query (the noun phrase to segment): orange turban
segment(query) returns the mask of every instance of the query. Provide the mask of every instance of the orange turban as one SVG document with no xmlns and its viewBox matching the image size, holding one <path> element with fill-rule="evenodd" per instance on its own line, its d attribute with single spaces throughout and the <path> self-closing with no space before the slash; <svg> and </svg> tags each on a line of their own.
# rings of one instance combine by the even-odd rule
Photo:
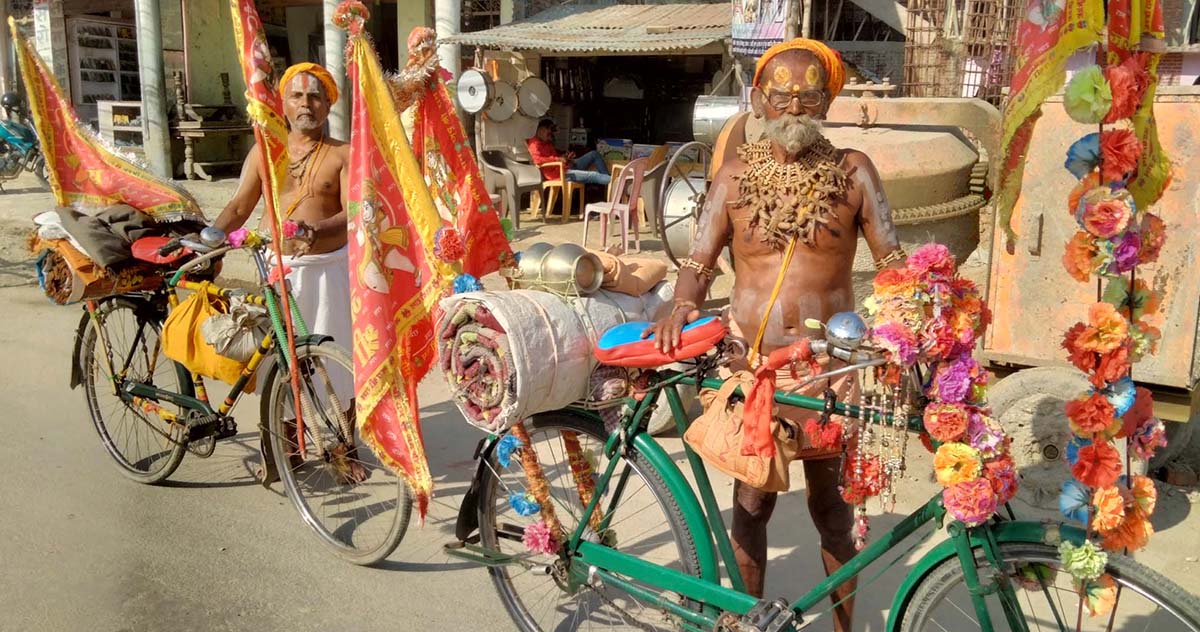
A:
<svg viewBox="0 0 1200 632">
<path fill-rule="evenodd" d="M 291 65 L 283 74 L 278 85 L 281 95 L 285 95 L 286 87 L 296 75 L 303 73 L 312 74 L 323 86 L 331 105 L 337 102 L 339 94 L 336 82 L 330 73 L 321 65 L 308 62 Z"/>
<path fill-rule="evenodd" d="M 763 70 L 770 61 L 781 53 L 794 50 L 802 50 L 812 53 L 820 62 L 824 68 L 826 79 L 826 87 L 831 99 L 836 98 L 844 86 L 846 73 L 840 53 L 821 42 L 811 39 L 797 38 L 792 40 L 779 43 L 771 47 L 761 56 L 757 62 L 752 85 L 757 87 Z"/>
</svg>

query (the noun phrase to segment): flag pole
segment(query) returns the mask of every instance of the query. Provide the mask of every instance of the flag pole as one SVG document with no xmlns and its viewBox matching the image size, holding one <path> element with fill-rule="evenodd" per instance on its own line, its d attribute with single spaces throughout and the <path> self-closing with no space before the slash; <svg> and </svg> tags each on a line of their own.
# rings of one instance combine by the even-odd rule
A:
<svg viewBox="0 0 1200 632">
<path fill-rule="evenodd" d="M 265 206 L 269 217 L 273 235 L 272 244 L 279 273 L 278 281 L 282 315 L 286 333 L 287 356 L 290 360 L 289 372 L 294 412 L 296 416 L 296 448 L 299 454 L 303 455 L 305 451 L 304 424 L 302 409 L 297 349 L 285 268 L 282 255 L 283 239 L 282 220 L 278 217 L 275 193 L 279 187 L 274 170 L 267 165 L 269 159 L 265 155 L 267 145 L 262 128 L 255 124 L 255 138 L 264 155 L 264 167 L 268 174 L 267 185 L 264 189 Z"/>
</svg>

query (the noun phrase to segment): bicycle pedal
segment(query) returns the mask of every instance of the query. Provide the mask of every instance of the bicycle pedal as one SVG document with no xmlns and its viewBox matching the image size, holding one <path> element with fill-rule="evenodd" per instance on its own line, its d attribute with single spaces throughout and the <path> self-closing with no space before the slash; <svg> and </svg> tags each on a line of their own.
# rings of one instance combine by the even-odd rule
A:
<svg viewBox="0 0 1200 632">
<path fill-rule="evenodd" d="M 188 436 L 188 441 L 195 441 L 206 438 L 215 434 L 219 431 L 220 417 L 215 414 L 210 415 L 192 417 L 187 420 Z"/>
<path fill-rule="evenodd" d="M 218 429 L 215 436 L 218 440 L 235 436 L 239 432 L 235 420 L 228 417 L 224 417 L 218 421 Z"/>
<path fill-rule="evenodd" d="M 725 617 L 719 623 L 719 627 L 730 632 L 781 632 L 794 629 L 794 625 L 797 621 L 796 614 L 790 607 L 789 603 L 783 599 L 777 599 L 773 601 L 759 600 L 753 608 L 745 615 L 739 618 Z"/>
</svg>

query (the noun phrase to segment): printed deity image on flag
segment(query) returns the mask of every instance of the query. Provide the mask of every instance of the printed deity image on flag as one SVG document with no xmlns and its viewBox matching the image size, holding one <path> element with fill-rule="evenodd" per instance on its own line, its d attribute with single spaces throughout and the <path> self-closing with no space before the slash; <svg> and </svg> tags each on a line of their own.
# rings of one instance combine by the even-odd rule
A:
<svg viewBox="0 0 1200 632">
<path fill-rule="evenodd" d="M 414 107 L 413 149 L 440 217 L 447 225 L 455 227 L 464 249 L 462 264 L 464 273 L 480 277 L 512 264 L 513 255 L 500 219 L 488 193 L 473 151 L 447 88 L 450 73 L 438 65 L 435 30 L 425 27 L 415 27 L 408 38 L 409 59 L 406 65 L 390 83 L 398 112 Z"/>
<path fill-rule="evenodd" d="M 403 475 L 414 493 L 419 514 L 424 517 L 433 488 L 420 431 L 416 386 L 428 372 L 436 356 L 433 324 L 440 300 L 448 295 L 462 272 L 463 247 L 453 226 L 439 214 L 414 151 L 409 143 L 389 87 L 370 42 L 361 32 L 367 11 L 360 2 L 343 2 L 335 13 L 335 24 L 350 31 L 347 55 L 352 107 L 347 203 L 356 406 L 361 434 L 383 462 Z"/>
</svg>

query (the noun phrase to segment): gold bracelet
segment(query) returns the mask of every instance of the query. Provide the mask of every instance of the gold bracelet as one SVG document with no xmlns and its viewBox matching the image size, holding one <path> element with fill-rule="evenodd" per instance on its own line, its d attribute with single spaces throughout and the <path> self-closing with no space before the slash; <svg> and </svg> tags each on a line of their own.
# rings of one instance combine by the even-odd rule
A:
<svg viewBox="0 0 1200 632">
<path fill-rule="evenodd" d="M 683 261 L 680 265 L 680 269 L 690 269 L 697 273 L 698 276 L 708 279 L 711 279 L 714 273 L 713 268 L 705 266 L 702 264 L 690 258 Z"/>
<path fill-rule="evenodd" d="M 881 258 L 874 261 L 874 265 L 877 271 L 881 270 L 898 261 L 904 260 L 907 256 L 903 248 L 898 248 Z"/>
</svg>

